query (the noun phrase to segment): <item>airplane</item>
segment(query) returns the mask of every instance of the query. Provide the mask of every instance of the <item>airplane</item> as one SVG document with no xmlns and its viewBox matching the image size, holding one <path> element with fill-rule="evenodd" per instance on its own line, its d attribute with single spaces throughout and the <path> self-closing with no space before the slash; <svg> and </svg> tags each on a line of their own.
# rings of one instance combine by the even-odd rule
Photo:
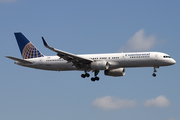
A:
<svg viewBox="0 0 180 120">
<path fill-rule="evenodd" d="M 167 54 L 160 52 L 138 52 L 122 53 L 90 54 L 85 54 L 77 55 L 57 49 L 50 46 L 47 43 L 43 37 L 42 38 L 43 43 L 45 47 L 53 51 L 58 55 L 54 56 L 46 56 L 39 51 L 21 32 L 16 32 L 18 33 L 14 33 L 16 39 L 23 59 L 18 58 L 10 56 L 5 56 L 10 59 L 15 60 L 15 64 L 22 66 L 27 67 L 38 69 L 56 71 L 68 71 L 72 70 L 83 71 L 85 72 L 80 76 L 83 78 L 88 77 L 91 75 L 87 72 L 93 71 L 95 76 L 91 78 L 91 81 L 98 81 L 100 78 L 97 76 L 100 71 L 103 70 L 105 75 L 117 77 L 118 76 L 124 76 L 125 74 L 125 68 L 136 67 L 153 67 L 154 69 L 153 76 L 156 77 L 156 73 L 157 71 L 156 69 L 162 66 L 167 66 L 172 65 L 176 63 L 176 61 Z"/>
</svg>

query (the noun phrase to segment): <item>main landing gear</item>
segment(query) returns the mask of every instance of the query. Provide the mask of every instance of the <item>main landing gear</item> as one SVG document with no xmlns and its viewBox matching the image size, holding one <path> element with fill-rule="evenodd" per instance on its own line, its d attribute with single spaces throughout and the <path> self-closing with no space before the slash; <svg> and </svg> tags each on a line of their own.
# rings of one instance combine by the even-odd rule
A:
<svg viewBox="0 0 180 120">
<path fill-rule="evenodd" d="M 155 72 L 157 72 L 157 70 L 156 69 L 160 67 L 154 67 L 154 72 L 152 75 L 154 77 L 156 77 L 156 73 Z"/>
<path fill-rule="evenodd" d="M 91 81 L 95 82 L 93 81 L 99 81 L 100 78 L 98 77 L 97 76 L 99 72 L 99 70 L 95 71 L 94 72 L 94 76 L 96 77 L 92 77 L 91 80 Z"/>
<path fill-rule="evenodd" d="M 81 74 L 82 79 L 83 78 L 91 76 L 90 75 L 90 74 L 85 72 L 85 74 Z"/>
<path fill-rule="evenodd" d="M 95 71 L 93 71 L 94 73 L 95 78 L 94 76 L 93 78 L 92 76 L 91 81 L 95 82 L 93 81 L 99 81 L 100 78 L 98 77 L 97 76 L 99 72 L 99 70 Z M 83 78 L 88 77 L 91 75 L 85 71 L 85 74 L 81 74 L 82 79 Z"/>
</svg>

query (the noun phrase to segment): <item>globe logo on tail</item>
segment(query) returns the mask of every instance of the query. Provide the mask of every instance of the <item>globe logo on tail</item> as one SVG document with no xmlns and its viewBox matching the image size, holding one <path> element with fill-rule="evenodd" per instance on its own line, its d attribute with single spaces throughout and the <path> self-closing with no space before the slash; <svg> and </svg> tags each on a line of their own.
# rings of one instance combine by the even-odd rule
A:
<svg viewBox="0 0 180 120">
<path fill-rule="evenodd" d="M 31 42 L 29 42 L 24 48 L 22 54 L 23 59 L 28 59 L 32 58 L 43 57 L 43 56 Z"/>
</svg>

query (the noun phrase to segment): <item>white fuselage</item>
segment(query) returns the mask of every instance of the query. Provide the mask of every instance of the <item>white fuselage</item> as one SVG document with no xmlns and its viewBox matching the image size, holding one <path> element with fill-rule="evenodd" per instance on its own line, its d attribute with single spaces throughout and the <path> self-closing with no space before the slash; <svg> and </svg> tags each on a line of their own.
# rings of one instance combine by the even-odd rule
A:
<svg viewBox="0 0 180 120">
<path fill-rule="evenodd" d="M 105 61 L 109 63 L 110 65 L 109 69 L 123 68 L 130 67 L 153 67 L 166 66 L 175 64 L 176 61 L 174 59 L 170 58 L 167 54 L 159 52 L 135 52 L 131 53 L 118 53 L 100 54 L 92 54 L 76 55 L 83 58 L 90 59 L 96 61 Z M 29 59 L 25 59 L 28 61 L 33 62 L 33 64 L 26 64 L 19 62 L 15 62 L 16 64 L 28 67 L 39 69 L 48 70 L 59 71 L 78 70 L 85 70 L 83 69 L 78 69 L 74 66 L 72 62 L 68 62 L 58 56 L 46 56 L 42 57 Z M 90 68 L 89 72 L 91 70 Z"/>
</svg>

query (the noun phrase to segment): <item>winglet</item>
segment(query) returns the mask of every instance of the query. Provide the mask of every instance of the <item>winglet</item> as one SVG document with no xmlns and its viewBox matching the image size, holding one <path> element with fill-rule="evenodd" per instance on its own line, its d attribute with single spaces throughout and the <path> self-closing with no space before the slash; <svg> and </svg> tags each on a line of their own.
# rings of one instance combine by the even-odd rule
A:
<svg viewBox="0 0 180 120">
<path fill-rule="evenodd" d="M 44 38 L 42 37 L 43 42 L 44 46 L 46 46 L 47 48 L 48 45 Z"/>
<path fill-rule="evenodd" d="M 44 38 L 42 36 L 43 43 L 45 47 L 50 49 L 54 51 L 54 48 L 48 45 Z M 55 50 L 55 52 L 56 52 L 56 51 Z"/>
</svg>

